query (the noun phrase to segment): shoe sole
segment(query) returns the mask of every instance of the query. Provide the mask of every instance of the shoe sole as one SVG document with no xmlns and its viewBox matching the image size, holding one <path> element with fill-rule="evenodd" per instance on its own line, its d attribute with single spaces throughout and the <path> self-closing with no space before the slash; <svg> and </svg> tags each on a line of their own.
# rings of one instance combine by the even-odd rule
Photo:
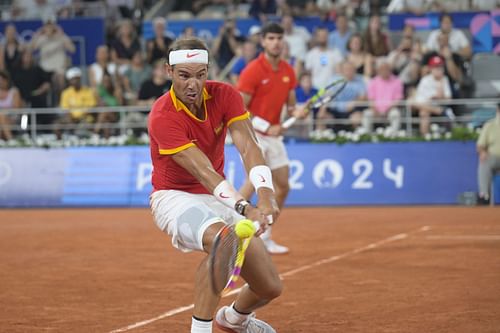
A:
<svg viewBox="0 0 500 333">
<path fill-rule="evenodd" d="M 221 326 L 217 321 L 213 322 L 215 323 L 216 328 L 225 332 L 232 333 L 237 333 L 237 332 L 229 328 Z"/>
<path fill-rule="evenodd" d="M 289 254 L 289 251 L 285 252 L 273 252 L 267 251 L 269 254 L 274 255 L 279 255 L 277 256 L 285 255 Z"/>
</svg>

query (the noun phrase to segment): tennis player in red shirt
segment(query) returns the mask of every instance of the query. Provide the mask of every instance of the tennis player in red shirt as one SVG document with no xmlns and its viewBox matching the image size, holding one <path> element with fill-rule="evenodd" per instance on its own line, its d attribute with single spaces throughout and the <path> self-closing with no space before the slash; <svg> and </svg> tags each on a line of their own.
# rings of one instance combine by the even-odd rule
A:
<svg viewBox="0 0 500 333">
<path fill-rule="evenodd" d="M 149 118 L 150 147 L 154 170 L 152 176 L 153 192 L 149 201 L 155 221 L 159 228 L 171 236 L 173 246 L 184 252 L 197 251 L 209 252 L 214 238 L 225 223 L 235 223 L 245 217 L 260 223 L 262 229 L 266 229 L 270 219 L 277 217 L 279 210 L 275 199 L 271 173 L 257 144 L 254 132 L 240 95 L 231 85 L 207 80 L 208 68 L 208 47 L 200 40 L 193 37 L 175 41 L 168 53 L 167 70 L 173 81 L 171 89 L 154 103 Z M 216 312 L 215 324 L 226 332 L 243 333 L 272 333 L 276 331 L 269 325 L 255 318 L 254 311 L 280 295 L 282 286 L 278 273 L 267 252 L 261 239 L 256 237 L 250 243 L 241 275 L 248 284 L 241 291 L 232 305 L 223 307 Z M 214 294 L 209 284 L 207 256 L 200 265 L 196 274 L 195 297 L 191 333 L 212 333 L 212 319 L 221 296 Z M 240 195 L 224 177 L 224 147 L 225 137 L 228 129 L 260 198 L 254 207 Z"/>
<path fill-rule="evenodd" d="M 258 58 L 249 63 L 241 73 L 237 87 L 243 97 L 244 103 L 252 115 L 252 122 L 260 145 L 267 163 L 272 171 L 272 177 L 276 191 L 276 199 L 280 209 L 282 208 L 289 191 L 289 161 L 285 146 L 281 140 L 285 130 L 280 123 L 282 111 L 285 104 L 289 114 L 299 118 L 305 117 L 304 107 L 296 107 L 295 88 L 297 84 L 294 68 L 281 58 L 284 46 L 284 30 L 278 23 L 269 23 L 261 29 L 261 42 L 264 50 Z M 261 236 L 269 253 L 274 254 L 285 254 L 289 252 L 288 248 L 274 242 L 271 238 L 271 227 Z M 248 180 L 239 191 L 249 200 L 254 190 L 252 183 Z"/>
</svg>

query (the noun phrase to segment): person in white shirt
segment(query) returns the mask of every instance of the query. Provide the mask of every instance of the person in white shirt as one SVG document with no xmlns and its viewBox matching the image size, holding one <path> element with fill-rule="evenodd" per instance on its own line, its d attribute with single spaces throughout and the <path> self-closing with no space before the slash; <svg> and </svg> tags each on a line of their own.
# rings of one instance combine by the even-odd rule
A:
<svg viewBox="0 0 500 333">
<path fill-rule="evenodd" d="M 428 65 L 430 69 L 430 73 L 422 78 L 419 82 L 415 96 L 415 106 L 418 111 L 420 119 L 420 132 L 423 137 L 429 132 L 430 122 L 430 117 L 433 115 L 447 115 L 450 119 L 454 117 L 451 109 L 447 108 L 440 102 L 435 102 L 435 100 L 440 101 L 451 98 L 452 95 L 449 81 L 444 72 L 444 62 L 442 58 L 438 56 L 434 56 L 429 61 Z"/>
<path fill-rule="evenodd" d="M 298 59 L 303 60 L 306 53 L 308 49 L 308 44 L 311 38 L 311 34 L 307 30 L 306 28 L 299 26 L 295 26 L 293 18 L 291 15 L 286 14 L 282 16 L 281 24 L 285 31 L 284 40 L 289 44 L 290 50 L 290 55 Z"/>
<path fill-rule="evenodd" d="M 337 49 L 328 48 L 328 31 L 326 27 L 318 27 L 315 32 L 315 42 L 316 46 L 307 52 L 305 59 L 305 69 L 311 72 L 313 85 L 314 88 L 319 89 L 323 88 L 332 81 L 332 77 L 337 72 L 337 68 L 343 59 L 341 52 Z"/>
<path fill-rule="evenodd" d="M 452 17 L 448 14 L 443 14 L 440 19 L 440 29 L 435 30 L 431 32 L 428 38 L 426 43 L 426 47 L 427 51 L 439 51 L 440 47 L 439 42 L 439 36 L 443 33 L 448 34 L 449 44 L 450 49 L 453 53 L 457 53 L 465 59 L 470 59 L 472 52 L 471 46 L 469 41 L 463 32 L 459 30 L 453 28 L 453 24 Z"/>
</svg>

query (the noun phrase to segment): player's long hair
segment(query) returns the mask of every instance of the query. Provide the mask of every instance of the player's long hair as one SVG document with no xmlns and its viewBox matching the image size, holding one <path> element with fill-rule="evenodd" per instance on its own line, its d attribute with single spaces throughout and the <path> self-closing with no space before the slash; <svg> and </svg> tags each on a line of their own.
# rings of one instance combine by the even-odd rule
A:
<svg viewBox="0 0 500 333">
<path fill-rule="evenodd" d="M 168 64 L 169 60 L 169 56 L 170 52 L 174 51 L 181 50 L 200 49 L 205 50 L 209 53 L 209 60 L 210 58 L 210 52 L 208 47 L 205 43 L 205 42 L 200 39 L 196 37 L 184 37 L 186 38 L 181 38 L 174 41 L 167 52 L 166 56 L 167 62 Z"/>
</svg>

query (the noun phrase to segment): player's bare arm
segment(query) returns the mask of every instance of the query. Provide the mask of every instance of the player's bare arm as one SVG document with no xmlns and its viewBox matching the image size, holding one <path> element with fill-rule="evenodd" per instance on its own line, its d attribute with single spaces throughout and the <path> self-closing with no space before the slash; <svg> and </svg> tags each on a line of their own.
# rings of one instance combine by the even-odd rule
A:
<svg viewBox="0 0 500 333">
<path fill-rule="evenodd" d="M 265 160 L 259 147 L 250 121 L 246 119 L 246 120 L 237 121 L 232 123 L 229 128 L 233 141 L 241 156 L 246 169 L 249 174 L 256 167 L 265 165 Z M 258 200 L 257 207 L 261 209 L 266 216 L 272 215 L 275 222 L 279 214 L 279 209 L 275 199 L 274 191 L 269 187 L 263 186 L 257 189 Z"/>
<path fill-rule="evenodd" d="M 207 156 L 197 147 L 190 147 L 173 155 L 174 161 L 185 169 L 199 181 L 206 189 L 212 193 L 214 193 L 219 185 L 225 181 L 225 179 L 221 175 L 216 172 Z M 266 218 L 268 210 L 266 210 L 248 205 L 244 212 L 244 216 L 254 221 L 257 221 L 265 228 L 268 222 Z"/>
</svg>

